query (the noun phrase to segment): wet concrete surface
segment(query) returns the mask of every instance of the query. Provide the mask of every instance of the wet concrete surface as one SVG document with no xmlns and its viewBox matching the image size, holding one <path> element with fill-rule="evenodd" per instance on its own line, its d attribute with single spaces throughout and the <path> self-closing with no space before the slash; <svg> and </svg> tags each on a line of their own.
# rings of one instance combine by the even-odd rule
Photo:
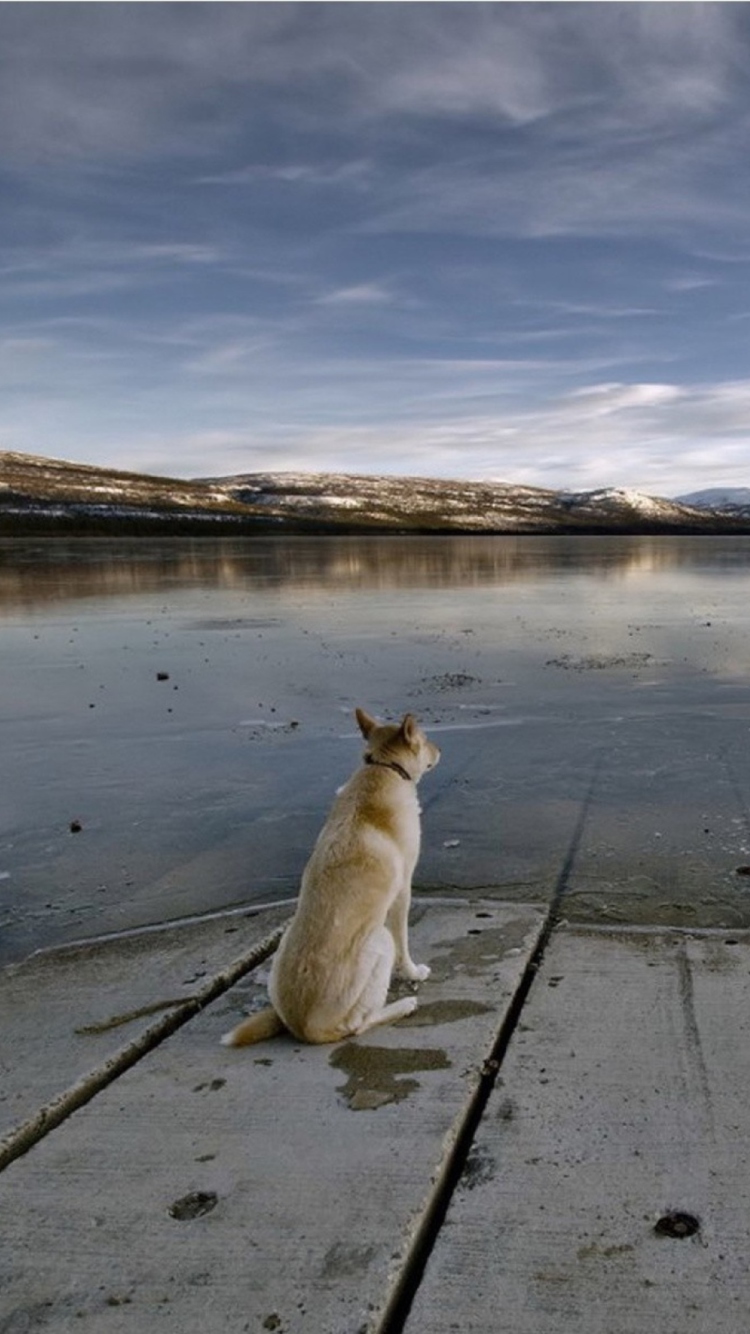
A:
<svg viewBox="0 0 750 1334">
<path fill-rule="evenodd" d="M 184 544 L 120 553 L 75 543 L 52 560 L 49 547 L 4 544 L 0 564 L 0 687 L 4 742 L 0 759 L 0 959 L 16 959 L 41 946 L 246 904 L 289 899 L 334 792 L 358 761 L 360 742 L 351 715 L 357 703 L 391 717 L 411 708 L 442 746 L 443 762 L 423 783 L 424 847 L 416 879 L 420 891 L 548 902 L 564 877 L 567 915 L 575 920 L 740 926 L 750 923 L 750 878 L 737 872 L 750 862 L 750 597 L 750 539 L 390 539 L 370 542 L 319 539 L 288 544 Z"/>
</svg>

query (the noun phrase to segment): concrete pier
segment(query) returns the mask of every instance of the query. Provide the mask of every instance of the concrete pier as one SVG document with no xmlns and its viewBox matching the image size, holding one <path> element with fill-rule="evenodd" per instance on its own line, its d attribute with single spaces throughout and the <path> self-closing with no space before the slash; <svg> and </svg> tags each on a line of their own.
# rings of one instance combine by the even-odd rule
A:
<svg viewBox="0 0 750 1334">
<path fill-rule="evenodd" d="M 517 1334 L 640 1334 L 654 1326 L 666 1331 L 740 1331 L 750 1321 L 749 1013 L 750 938 L 743 932 L 553 925 L 543 906 L 442 897 L 414 901 L 413 955 L 433 968 L 412 1018 L 336 1046 L 312 1048 L 283 1037 L 242 1051 L 220 1047 L 220 1034 L 264 999 L 264 974 L 287 908 L 224 916 L 35 955 L 2 973 L 0 1192 L 4 1232 L 0 1332 L 227 1334 L 274 1330 L 294 1334 L 366 1334 L 507 1330 Z"/>
</svg>

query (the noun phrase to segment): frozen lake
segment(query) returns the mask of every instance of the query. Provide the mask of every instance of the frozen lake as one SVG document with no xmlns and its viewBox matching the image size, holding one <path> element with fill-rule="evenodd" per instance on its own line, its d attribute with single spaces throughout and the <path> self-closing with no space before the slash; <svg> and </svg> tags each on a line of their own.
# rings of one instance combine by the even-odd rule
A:
<svg viewBox="0 0 750 1334">
<path fill-rule="evenodd" d="M 421 891 L 546 902 L 564 875 L 569 918 L 736 927 L 750 920 L 750 663 L 750 538 L 318 538 L 236 540 L 0 541 L 0 920 L 5 961 L 47 944 L 293 895 L 302 866 L 335 789 L 355 765 L 361 748 L 351 713 L 357 704 L 392 718 L 413 710 L 443 748 L 443 763 L 423 783 L 424 847 L 416 881 Z"/>
</svg>

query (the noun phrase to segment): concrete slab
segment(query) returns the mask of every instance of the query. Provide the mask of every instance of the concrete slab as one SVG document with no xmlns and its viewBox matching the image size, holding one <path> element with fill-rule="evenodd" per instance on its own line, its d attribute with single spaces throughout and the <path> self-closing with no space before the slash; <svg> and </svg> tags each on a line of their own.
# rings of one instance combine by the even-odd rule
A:
<svg viewBox="0 0 750 1334">
<path fill-rule="evenodd" d="M 98 1086 L 233 982 L 257 961 L 259 948 L 289 915 L 289 908 L 275 908 L 253 916 L 234 915 L 40 953 L 0 971 L 0 1167 L 14 1150 L 26 1143 L 90 1090 Z"/>
<path fill-rule="evenodd" d="M 710 933 L 699 937 L 648 931 L 607 933 L 565 930 L 554 938 L 529 997 L 405 1327 L 408 1334 L 512 1330 L 514 1334 L 639 1334 L 654 1328 L 669 1334 L 736 1334 L 750 1325 L 750 1126 L 750 940 L 747 934 Z"/>
<path fill-rule="evenodd" d="M 158 1330 L 182 1334 L 276 1330 L 289 1334 L 351 1334 L 371 1327 L 431 1193 L 431 1185 L 458 1132 L 466 1106 L 541 928 L 541 913 L 528 907 L 473 903 L 416 907 L 412 935 L 414 957 L 431 963 L 434 975 L 420 988 L 420 1008 L 410 1020 L 334 1047 L 304 1047 L 284 1037 L 244 1051 L 221 1048 L 218 1037 L 238 1019 L 245 999 L 240 985 L 175 1033 L 5 1171 L 1 1179 L 6 1238 L 0 1286 L 0 1329 L 109 1334 Z"/>
</svg>

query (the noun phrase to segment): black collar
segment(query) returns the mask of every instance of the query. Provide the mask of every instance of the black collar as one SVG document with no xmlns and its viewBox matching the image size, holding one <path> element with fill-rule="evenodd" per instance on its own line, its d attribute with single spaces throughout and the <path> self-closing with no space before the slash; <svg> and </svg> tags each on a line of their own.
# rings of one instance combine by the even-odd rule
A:
<svg viewBox="0 0 750 1334">
<path fill-rule="evenodd" d="M 364 758 L 364 762 L 369 765 L 374 765 L 387 768 L 394 771 L 407 781 L 413 781 L 411 775 L 407 772 L 405 768 L 395 761 L 383 761 L 375 759 L 372 755 L 368 754 Z"/>
</svg>

